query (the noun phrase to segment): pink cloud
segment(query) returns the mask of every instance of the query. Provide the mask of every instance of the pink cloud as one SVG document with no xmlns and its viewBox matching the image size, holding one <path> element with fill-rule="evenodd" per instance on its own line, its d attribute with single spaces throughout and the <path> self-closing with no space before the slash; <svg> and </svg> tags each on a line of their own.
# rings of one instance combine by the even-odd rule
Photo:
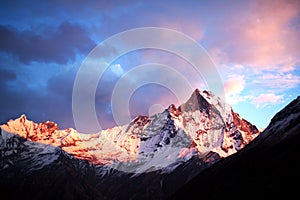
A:
<svg viewBox="0 0 300 200">
<path fill-rule="evenodd" d="M 241 92 L 244 89 L 245 85 L 245 81 L 243 76 L 239 75 L 233 75 L 229 77 L 230 78 L 226 80 L 224 84 L 224 90 L 226 94 L 237 94 Z"/>
<path fill-rule="evenodd" d="M 299 84 L 300 84 L 300 76 L 295 75 L 290 73 L 281 73 L 273 74 L 267 73 L 269 74 L 264 74 L 260 77 L 253 81 L 253 83 L 255 83 L 266 86 L 269 88 L 278 90 L 294 88 L 295 87 Z"/>
<path fill-rule="evenodd" d="M 265 69 L 275 69 L 282 71 L 290 71 L 294 69 L 296 64 L 300 62 L 300 29 L 291 23 L 296 23 L 294 20 L 299 17 L 300 9 L 300 1 L 295 0 L 287 1 L 283 0 L 267 1 L 258 0 L 250 7 L 248 11 L 239 12 L 239 17 L 237 17 L 237 13 L 233 13 L 227 20 L 227 24 L 223 24 L 221 30 L 223 32 L 225 39 L 221 46 L 215 48 L 228 49 L 218 54 L 226 58 L 225 62 L 237 63 Z M 225 52 L 226 56 L 223 55 Z"/>
<path fill-rule="evenodd" d="M 239 69 L 237 70 L 241 69 L 244 69 L 244 66 L 240 64 L 237 64 L 233 66 L 233 69 Z"/>
<path fill-rule="evenodd" d="M 245 83 L 244 76 L 238 75 L 232 75 L 225 81 L 224 85 L 224 89 L 227 103 L 228 103 L 231 105 L 237 104 L 238 102 L 243 101 L 244 98 L 240 96 L 240 93 L 244 90 L 246 82 Z"/>
<path fill-rule="evenodd" d="M 256 105 L 258 107 L 263 107 L 267 105 L 279 103 L 282 101 L 283 97 L 282 95 L 276 95 L 272 93 L 268 93 L 266 94 L 262 94 L 257 97 L 256 97 L 252 99 L 252 103 Z"/>
</svg>

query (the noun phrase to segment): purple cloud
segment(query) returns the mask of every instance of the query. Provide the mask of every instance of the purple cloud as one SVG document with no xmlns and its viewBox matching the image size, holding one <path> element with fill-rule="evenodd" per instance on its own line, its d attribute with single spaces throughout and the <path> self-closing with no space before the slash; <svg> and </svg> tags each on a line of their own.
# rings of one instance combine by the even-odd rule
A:
<svg viewBox="0 0 300 200">
<path fill-rule="evenodd" d="M 0 26 L 0 51 L 6 52 L 12 54 L 18 58 L 21 62 L 27 64 L 33 61 L 46 62 L 54 62 L 60 64 L 65 64 L 69 61 L 75 60 L 77 52 L 84 53 L 88 53 L 96 45 L 90 38 L 87 32 L 81 27 L 67 22 L 63 22 L 56 30 L 50 30 L 49 28 L 41 33 L 39 33 L 32 31 L 20 31 L 12 27 L 6 26 Z"/>
</svg>

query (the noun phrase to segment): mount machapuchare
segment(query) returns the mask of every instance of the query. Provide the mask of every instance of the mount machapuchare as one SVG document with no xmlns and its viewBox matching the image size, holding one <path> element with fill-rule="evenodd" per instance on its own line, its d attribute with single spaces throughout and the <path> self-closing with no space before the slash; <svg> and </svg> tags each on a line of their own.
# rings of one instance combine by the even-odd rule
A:
<svg viewBox="0 0 300 200">
<path fill-rule="evenodd" d="M 170 198 L 179 190 L 196 177 L 245 148 L 251 145 L 260 133 L 257 128 L 234 112 L 230 106 L 210 92 L 195 90 L 188 101 L 178 107 L 171 105 L 161 113 L 151 116 L 140 116 L 134 119 L 127 125 L 115 127 L 92 134 L 82 134 L 71 128 L 60 130 L 55 122 L 47 121 L 39 124 L 31 121 L 24 115 L 17 119 L 9 121 L 1 126 L 0 145 L 0 193 L 11 199 L 27 198 L 34 199 L 165 199 Z M 272 120 L 273 124 L 280 127 L 281 121 Z M 270 137 L 259 137 L 265 140 Z M 257 146 L 262 145 L 256 141 Z"/>
<path fill-rule="evenodd" d="M 300 131 L 300 96 L 299 96 L 273 117 L 267 128 L 252 142 L 240 151 L 233 155 L 219 161 L 202 171 L 194 178 L 173 194 L 169 199 L 188 199 L 200 194 L 202 199 L 240 199 L 244 197 L 247 199 L 293 199 L 299 195 L 300 165 L 299 159 Z"/>
</svg>

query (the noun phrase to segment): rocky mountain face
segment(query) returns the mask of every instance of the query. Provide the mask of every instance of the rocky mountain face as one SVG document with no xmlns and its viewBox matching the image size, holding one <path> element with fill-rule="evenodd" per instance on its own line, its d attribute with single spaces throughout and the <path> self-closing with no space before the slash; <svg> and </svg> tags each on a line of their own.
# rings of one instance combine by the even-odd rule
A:
<svg viewBox="0 0 300 200">
<path fill-rule="evenodd" d="M 257 128 L 234 112 L 231 107 L 210 92 L 195 90 L 188 101 L 178 107 L 171 105 L 163 112 L 152 116 L 139 116 L 127 125 L 107 129 L 95 134 L 82 134 L 71 128 L 60 130 L 57 124 L 49 121 L 40 123 L 35 123 L 27 119 L 25 115 L 1 125 L 0 146 L 1 157 L 0 170 L 0 191 L 14 199 L 21 196 L 33 199 L 139 199 L 164 199 L 171 196 L 177 189 L 183 186 L 202 171 L 229 156 L 241 150 L 260 134 Z"/>
<path fill-rule="evenodd" d="M 299 96 L 273 117 L 268 127 L 253 141 L 243 149 L 235 154 L 219 161 L 202 171 L 194 178 L 180 189 L 173 194 L 169 199 L 174 199 L 191 198 L 201 193 L 201 197 L 205 199 L 240 199 L 244 197 L 248 199 L 260 198 L 267 199 L 276 198 L 291 199 L 298 195 L 298 181 L 300 177 L 299 147 L 300 141 L 300 96 Z"/>
</svg>

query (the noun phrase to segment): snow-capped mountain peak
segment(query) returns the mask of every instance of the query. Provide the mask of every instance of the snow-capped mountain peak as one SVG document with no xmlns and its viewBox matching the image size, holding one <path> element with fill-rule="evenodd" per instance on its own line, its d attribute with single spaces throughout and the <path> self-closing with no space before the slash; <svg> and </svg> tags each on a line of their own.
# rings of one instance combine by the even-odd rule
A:
<svg viewBox="0 0 300 200">
<path fill-rule="evenodd" d="M 56 199 L 69 198 L 70 193 L 81 199 L 142 199 L 165 199 L 171 196 L 178 189 L 199 175 L 199 180 L 204 189 L 197 182 L 195 192 L 202 188 L 205 193 L 212 188 L 206 196 L 211 197 L 215 191 L 214 187 L 220 189 L 230 178 L 231 182 L 228 188 L 234 187 L 246 176 L 240 177 L 240 171 L 249 176 L 238 189 L 246 192 L 249 187 L 245 189 L 244 185 L 253 186 L 253 176 L 264 181 L 267 173 L 279 165 L 284 168 L 290 170 L 284 165 L 287 160 L 284 156 L 288 156 L 292 166 L 298 171 L 298 167 L 293 160 L 297 154 L 299 134 L 299 97 L 276 115 L 262 134 L 251 123 L 244 119 L 227 104 L 210 92 L 197 90 L 186 103 L 177 107 L 172 104 L 161 113 L 151 116 L 137 116 L 130 124 L 108 129 L 95 134 L 81 134 L 72 128 L 60 130 L 54 122 L 35 123 L 27 119 L 25 115 L 1 125 L 0 144 L 0 191 L 10 195 L 19 194 L 23 197 L 25 193 L 30 199 L 45 198 Z M 267 165 L 262 172 L 259 164 L 267 159 Z M 256 160 L 245 169 L 249 162 L 249 156 Z M 217 172 L 221 178 L 210 181 Z M 229 162 L 239 161 L 243 162 L 233 166 Z M 260 188 L 271 182 L 263 182 Z M 224 170 L 229 173 L 224 179 Z M 226 190 L 228 194 L 232 195 L 231 190 Z M 238 151 L 238 154 L 228 157 Z M 244 169 L 236 171 L 237 167 Z M 273 171 L 277 176 L 278 170 Z M 241 160 L 245 156 L 246 160 Z"/>
<path fill-rule="evenodd" d="M 256 128 L 233 111 L 231 107 L 223 102 L 209 91 L 201 91 L 196 89 L 186 103 L 183 104 L 178 107 L 172 104 L 163 112 L 152 116 L 139 116 L 134 119 L 127 125 L 119 127 L 114 127 L 95 134 L 81 134 L 71 128 L 60 130 L 56 123 L 49 121 L 38 123 L 31 122 L 24 114 L 17 119 L 9 121 L 0 127 L 5 131 L 16 134 L 26 139 L 31 141 L 62 148 L 65 151 L 78 158 L 87 160 L 91 163 L 114 167 L 122 165 L 122 170 L 136 171 L 140 172 L 161 169 L 171 165 L 176 166 L 183 161 L 187 161 L 193 156 L 203 157 L 210 152 L 215 152 L 221 157 L 229 156 L 242 148 L 257 136 L 259 132 Z"/>
<path fill-rule="evenodd" d="M 136 198 L 152 195 L 150 191 L 140 190 L 142 187 L 148 188 L 149 184 L 155 186 L 154 191 L 158 191 L 158 199 L 174 190 L 196 175 L 201 171 L 219 160 L 240 150 L 260 133 L 255 127 L 232 110 L 231 106 L 225 103 L 218 97 L 208 91 L 195 90 L 187 102 L 177 107 L 173 103 L 162 112 L 151 116 L 137 116 L 128 125 L 112 127 L 94 134 L 82 134 L 71 128 L 61 130 L 56 123 L 50 121 L 36 123 L 28 119 L 25 115 L 1 125 L 0 144 L 1 159 L 0 168 L 0 175 L 7 179 L 6 174 L 13 172 L 17 169 L 21 168 L 19 180 L 35 180 L 37 177 L 31 177 L 32 174 L 48 174 L 58 183 L 62 177 L 66 181 L 71 177 L 77 181 L 74 187 L 79 188 L 95 188 L 96 193 L 100 190 L 110 197 L 122 196 L 125 200 L 129 198 L 128 193 L 123 193 L 117 188 L 129 185 L 128 181 L 136 180 L 141 186 L 139 193 Z M 183 180 L 174 184 L 172 176 Z M 52 174 L 57 173 L 57 169 L 61 169 L 60 177 Z M 116 188 L 110 185 L 111 181 L 117 184 Z M 64 175 L 63 170 L 72 171 Z M 168 191 L 162 192 L 162 187 Z M 31 189 L 31 181 L 28 186 Z M 88 182 L 81 182 L 82 179 Z"/>
</svg>

